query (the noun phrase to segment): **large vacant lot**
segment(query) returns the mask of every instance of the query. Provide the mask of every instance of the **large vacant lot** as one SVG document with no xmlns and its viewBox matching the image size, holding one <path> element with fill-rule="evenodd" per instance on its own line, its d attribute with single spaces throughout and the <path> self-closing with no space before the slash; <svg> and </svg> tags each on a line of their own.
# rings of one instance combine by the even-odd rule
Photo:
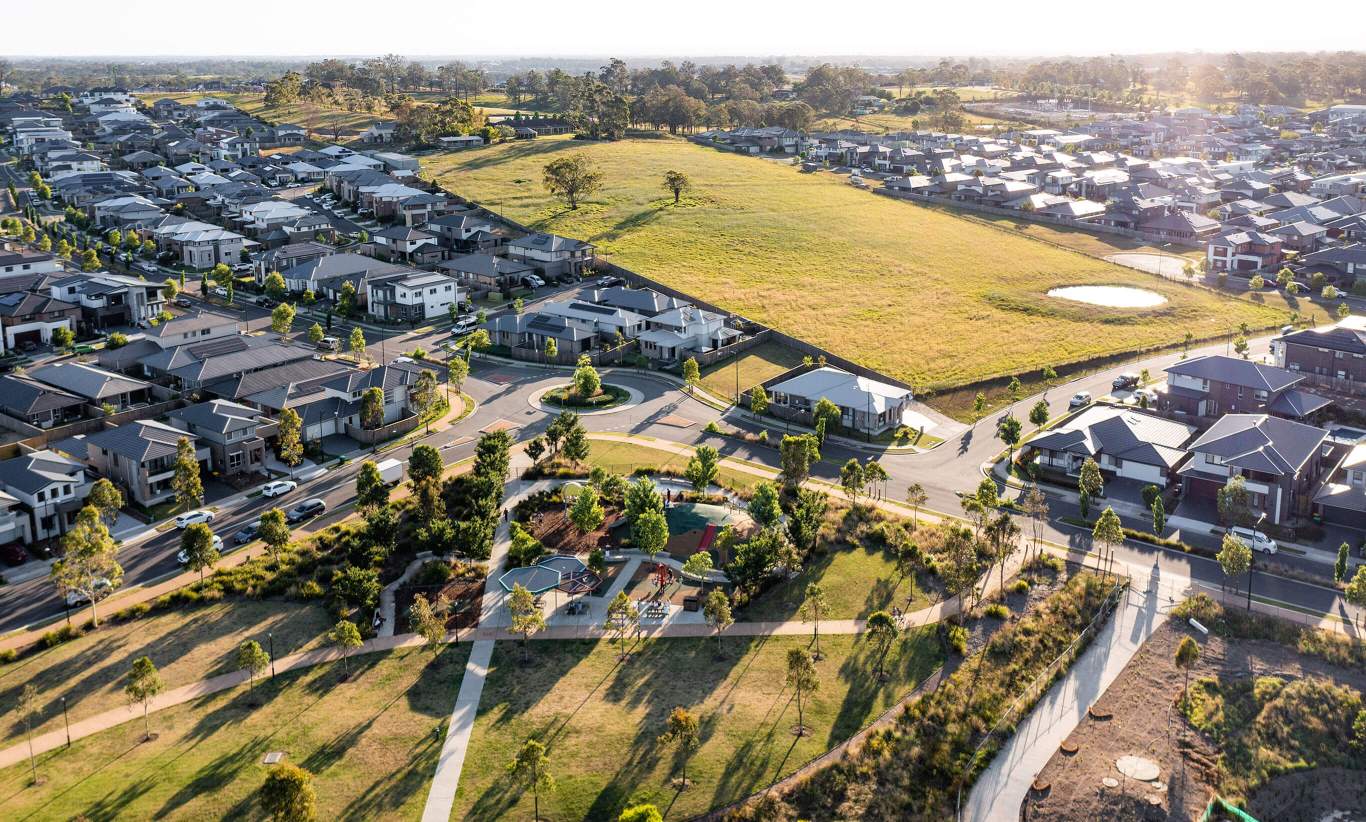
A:
<svg viewBox="0 0 1366 822">
<path fill-rule="evenodd" d="M 674 139 L 589 143 L 544 138 L 425 158 L 425 174 L 436 174 L 446 187 L 513 218 L 545 230 L 593 241 L 612 261 L 922 387 L 941 387 L 1180 341 L 1187 331 L 1199 338 L 1221 335 L 1242 321 L 1263 328 L 1283 323 L 1290 312 L 1277 296 L 1260 305 L 1170 283 L 978 221 L 856 190 L 831 173 L 804 175 L 783 164 L 720 152 Z M 573 212 L 549 196 L 541 183 L 543 165 L 576 150 L 588 154 L 604 172 L 604 188 Z M 1044 296 L 1049 287 L 1072 284 L 1130 284 L 1161 291 L 1170 301 L 1157 309 L 1135 311 L 1101 309 Z M 661 184 L 663 173 L 671 168 L 687 172 L 695 188 L 677 207 Z"/>
</svg>

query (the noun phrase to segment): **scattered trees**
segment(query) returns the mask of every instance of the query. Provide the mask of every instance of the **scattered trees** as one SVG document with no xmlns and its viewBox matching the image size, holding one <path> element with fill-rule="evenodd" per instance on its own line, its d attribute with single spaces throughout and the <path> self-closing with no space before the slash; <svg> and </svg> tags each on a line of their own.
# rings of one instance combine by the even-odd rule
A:
<svg viewBox="0 0 1366 822">
<path fill-rule="evenodd" d="M 247 671 L 249 676 L 249 691 L 254 689 L 254 677 L 263 672 L 270 664 L 270 657 L 258 642 L 254 640 L 245 640 L 238 647 L 235 657 L 237 669 Z"/>
<path fill-rule="evenodd" d="M 201 467 L 195 453 L 195 448 L 188 438 L 180 437 L 178 441 L 172 485 L 178 505 L 187 510 L 201 503 L 204 493 L 200 473 Z"/>
<path fill-rule="evenodd" d="M 522 661 L 526 662 L 526 651 L 527 641 L 531 635 L 545 629 L 546 623 L 543 614 L 529 590 L 519 584 L 515 584 L 508 598 L 508 606 L 511 617 L 511 630 L 521 635 Z"/>
<path fill-rule="evenodd" d="M 576 153 L 571 155 L 554 160 L 543 167 L 543 185 L 551 195 L 562 198 L 571 210 L 576 210 L 581 199 L 599 191 L 602 186 L 602 174 L 585 153 Z"/>
<path fill-rule="evenodd" d="M 676 744 L 680 750 L 682 762 L 681 778 L 679 784 L 682 789 L 689 785 L 686 770 L 689 754 L 700 746 L 701 739 L 699 723 L 697 717 L 682 706 L 676 706 L 670 713 L 666 726 L 666 731 L 658 737 L 658 742 L 662 744 Z"/>
<path fill-rule="evenodd" d="M 99 626 L 97 601 L 122 583 L 123 567 L 116 561 L 117 547 L 95 507 L 87 505 L 78 514 L 76 524 L 62 537 L 63 556 L 54 562 L 50 571 L 50 577 L 63 597 L 75 593 L 90 603 L 93 626 Z"/>
<path fill-rule="evenodd" d="M 682 194 L 690 190 L 692 186 L 691 180 L 685 173 L 674 170 L 669 170 L 664 173 L 663 186 L 673 194 L 675 204 L 679 203 Z"/>
<path fill-rule="evenodd" d="M 343 661 L 344 677 L 349 678 L 349 657 L 354 649 L 363 646 L 363 640 L 357 626 L 352 622 L 346 619 L 340 619 L 329 633 L 329 638 L 333 644 L 341 650 L 343 655 Z"/>
<path fill-rule="evenodd" d="M 530 786 L 533 792 L 534 802 L 534 820 L 539 820 L 539 792 L 553 790 L 554 780 L 549 771 L 549 761 L 545 754 L 545 745 L 534 739 L 527 739 L 506 767 L 507 774 L 517 783 Z"/>
<path fill-rule="evenodd" d="M 267 777 L 258 794 L 263 810 L 275 822 L 311 822 L 315 817 L 316 796 L 311 783 L 312 776 L 309 772 L 287 761 L 275 766 Z"/>
</svg>

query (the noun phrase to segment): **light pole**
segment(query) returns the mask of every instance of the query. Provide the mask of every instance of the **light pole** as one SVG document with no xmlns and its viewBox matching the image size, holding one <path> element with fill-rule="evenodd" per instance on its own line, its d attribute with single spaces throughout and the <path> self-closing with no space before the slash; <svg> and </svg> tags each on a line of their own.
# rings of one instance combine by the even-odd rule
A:
<svg viewBox="0 0 1366 822">
<path fill-rule="evenodd" d="M 275 653 L 273 645 L 273 633 L 268 631 L 268 643 L 270 652 L 271 666 L 271 677 L 273 682 L 275 675 Z"/>
<path fill-rule="evenodd" d="M 66 735 L 66 746 L 69 747 L 71 742 L 69 727 L 69 718 L 67 712 L 67 698 L 63 695 L 61 699 Z"/>
</svg>

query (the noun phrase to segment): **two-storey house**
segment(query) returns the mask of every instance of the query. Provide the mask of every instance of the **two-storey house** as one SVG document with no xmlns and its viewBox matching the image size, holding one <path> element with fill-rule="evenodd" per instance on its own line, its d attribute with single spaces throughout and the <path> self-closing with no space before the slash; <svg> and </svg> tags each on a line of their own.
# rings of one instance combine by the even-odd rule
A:
<svg viewBox="0 0 1366 822">
<path fill-rule="evenodd" d="M 91 469 L 123 488 L 130 499 L 148 508 L 169 499 L 174 495 L 173 483 L 179 441 L 186 438 L 194 446 L 196 459 L 201 465 L 201 471 L 207 470 L 210 449 L 199 442 L 196 435 L 153 420 L 135 420 L 84 437 L 87 450 L 86 460 Z"/>
</svg>

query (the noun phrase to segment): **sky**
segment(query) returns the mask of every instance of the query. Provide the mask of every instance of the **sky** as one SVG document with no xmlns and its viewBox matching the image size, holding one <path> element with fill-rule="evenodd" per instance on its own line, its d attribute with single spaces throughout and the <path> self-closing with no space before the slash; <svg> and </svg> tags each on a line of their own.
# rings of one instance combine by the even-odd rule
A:
<svg viewBox="0 0 1366 822">
<path fill-rule="evenodd" d="M 63 0 L 57 3 L 6 0 L 3 18 L 9 31 L 35 34 L 0 39 L 0 56 L 365 56 L 392 52 L 410 57 L 579 56 L 655 57 L 660 56 L 1041 56 L 1185 52 L 1330 51 L 1366 48 L 1366 0 L 1321 0 L 1298 8 L 1313 14 L 1297 14 L 1282 0 L 1150 0 L 1139 2 L 1032 3 L 1002 0 L 866 4 L 793 0 L 779 4 L 728 0 L 514 0 L 501 3 L 455 0 L 390 5 L 369 0 L 328 0 L 321 2 L 242 0 L 225 5 L 204 5 L 175 0 Z M 870 18 L 871 8 L 885 8 L 890 24 Z"/>
</svg>

